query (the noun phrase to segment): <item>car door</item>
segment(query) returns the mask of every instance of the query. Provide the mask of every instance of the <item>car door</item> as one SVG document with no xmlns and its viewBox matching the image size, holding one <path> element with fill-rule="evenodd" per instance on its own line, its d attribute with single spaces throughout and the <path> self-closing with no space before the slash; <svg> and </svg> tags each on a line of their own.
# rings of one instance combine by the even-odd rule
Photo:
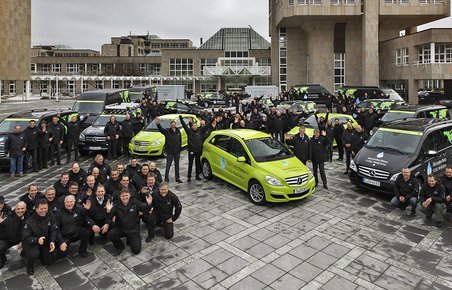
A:
<svg viewBox="0 0 452 290">
<path fill-rule="evenodd" d="M 447 164 L 452 164 L 452 125 L 450 125 L 446 127 L 441 129 L 440 132 L 440 133 L 444 139 L 443 140 L 444 143 L 443 148 L 444 146 L 443 150 L 445 151 L 445 157 L 447 160 Z"/>
<path fill-rule="evenodd" d="M 227 161 L 227 157 L 229 148 L 231 141 L 231 137 L 224 135 L 217 135 L 210 140 L 211 147 L 209 151 L 211 159 L 210 164 L 212 171 L 214 175 L 227 180 L 231 180 L 232 176 L 229 170 L 230 165 Z"/>
<path fill-rule="evenodd" d="M 231 141 L 227 162 L 228 161 L 230 165 L 230 169 L 233 181 L 238 186 L 244 189 L 248 187 L 249 173 L 253 170 L 250 165 L 250 159 L 244 147 L 240 141 L 236 138 L 232 138 Z M 239 157 L 245 157 L 246 162 L 238 162 L 237 159 Z"/>
<path fill-rule="evenodd" d="M 439 174 L 438 171 L 441 171 L 440 167 L 447 162 L 446 156 L 445 139 L 441 134 L 439 129 L 429 133 L 425 140 L 424 140 L 420 154 L 421 154 L 420 158 L 422 161 L 421 170 L 422 174 L 425 178 L 426 181 L 426 177 L 431 174 Z M 428 154 L 435 152 L 437 154 Z"/>
</svg>

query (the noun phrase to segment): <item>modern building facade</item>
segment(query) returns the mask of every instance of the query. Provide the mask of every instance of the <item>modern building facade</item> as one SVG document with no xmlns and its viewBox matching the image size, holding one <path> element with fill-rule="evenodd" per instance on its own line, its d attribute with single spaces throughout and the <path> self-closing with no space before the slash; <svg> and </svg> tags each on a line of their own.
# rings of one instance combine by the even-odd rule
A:
<svg viewBox="0 0 452 290">
<path fill-rule="evenodd" d="M 16 1 L 14 0 L 2 0 L 0 3 L 0 95 L 11 92 L 23 92 L 28 80 L 30 80 L 30 58 L 31 36 L 31 0 Z"/>
<path fill-rule="evenodd" d="M 326 87 L 329 91 L 333 92 L 343 85 L 379 85 L 381 79 L 389 84 L 392 79 L 387 73 L 386 69 L 396 58 L 386 56 L 386 47 L 403 33 L 409 35 L 415 32 L 418 25 L 424 24 L 450 15 L 450 0 L 377 0 L 372 1 L 356 0 L 269 0 L 269 7 L 270 33 L 272 37 L 272 79 L 274 84 L 278 84 L 281 90 L 285 90 L 296 84 L 319 83 Z M 413 93 L 417 88 L 418 84 L 407 78 L 407 84 L 411 101 L 417 97 Z M 423 79 L 434 77 L 426 74 Z M 380 51 L 380 47 L 385 50 L 385 55 Z"/>
<path fill-rule="evenodd" d="M 271 85 L 271 54 L 270 43 L 251 28 L 222 28 L 198 48 L 194 47 L 192 41 L 185 39 L 162 39 L 154 35 L 132 35 L 112 38 L 111 43 L 102 45 L 101 52 L 89 50 L 81 50 L 60 46 L 39 46 L 33 47 L 31 60 L 32 78 L 32 94 L 55 95 L 78 95 L 83 91 L 104 88 L 126 88 L 132 85 L 162 84 L 175 85 L 185 85 L 187 90 L 197 93 L 207 91 L 243 87 L 249 85 Z"/>
</svg>

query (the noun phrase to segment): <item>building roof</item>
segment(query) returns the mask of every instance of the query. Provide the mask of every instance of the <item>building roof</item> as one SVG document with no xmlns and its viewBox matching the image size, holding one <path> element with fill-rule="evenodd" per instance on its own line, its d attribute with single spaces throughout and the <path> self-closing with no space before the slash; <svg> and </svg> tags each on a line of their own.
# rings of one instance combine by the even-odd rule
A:
<svg viewBox="0 0 452 290">
<path fill-rule="evenodd" d="M 222 28 L 209 39 L 198 48 L 204 50 L 212 50 L 241 51 L 246 51 L 254 49 L 270 49 L 271 44 L 254 30 L 251 28 Z"/>
</svg>

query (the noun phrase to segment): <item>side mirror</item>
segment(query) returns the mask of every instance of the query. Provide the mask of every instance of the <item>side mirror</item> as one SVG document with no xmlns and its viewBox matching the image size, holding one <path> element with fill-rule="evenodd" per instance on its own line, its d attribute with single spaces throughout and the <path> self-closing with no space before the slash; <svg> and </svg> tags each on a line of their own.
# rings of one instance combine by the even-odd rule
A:
<svg viewBox="0 0 452 290">
<path fill-rule="evenodd" d="M 427 153 L 428 156 L 436 156 L 437 155 L 437 151 L 433 150 L 429 150 Z"/>
<path fill-rule="evenodd" d="M 237 158 L 237 162 L 246 162 L 246 158 L 243 156 L 241 156 Z"/>
</svg>

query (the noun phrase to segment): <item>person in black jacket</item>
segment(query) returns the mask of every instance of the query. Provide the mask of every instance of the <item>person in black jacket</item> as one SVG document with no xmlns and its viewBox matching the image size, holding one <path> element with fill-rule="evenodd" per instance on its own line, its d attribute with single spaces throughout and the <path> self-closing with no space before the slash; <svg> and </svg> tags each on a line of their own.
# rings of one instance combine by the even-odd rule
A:
<svg viewBox="0 0 452 290">
<path fill-rule="evenodd" d="M 10 159 L 10 168 L 11 178 L 18 177 L 16 176 L 23 177 L 24 152 L 25 152 L 27 145 L 27 141 L 25 135 L 21 131 L 21 125 L 16 125 L 13 133 L 10 133 L 5 143 L 5 153 L 9 155 Z"/>
<path fill-rule="evenodd" d="M 55 188 L 56 192 L 57 198 L 68 195 L 69 193 L 69 173 L 65 172 L 64 171 L 61 175 L 59 180 L 54 183 L 53 187 Z"/>
<path fill-rule="evenodd" d="M 0 214 L 0 270 L 4 266 L 7 260 L 6 255 L 7 250 L 12 247 L 21 243 L 22 239 L 22 229 L 25 221 L 26 205 L 24 202 L 18 202 L 15 207 L 14 212 L 7 215 Z"/>
<path fill-rule="evenodd" d="M 74 162 L 72 165 L 71 170 L 68 171 L 69 177 L 69 181 L 72 182 L 76 182 L 79 186 L 79 187 L 83 186 L 84 183 L 87 175 L 86 171 L 82 168 L 80 168 L 80 166 L 78 162 Z"/>
<path fill-rule="evenodd" d="M 346 155 L 346 170 L 343 174 L 348 174 L 349 171 L 352 154 L 352 144 L 355 132 L 354 128 L 350 122 L 347 122 L 347 127 L 344 131 L 342 135 L 342 143 L 344 147 Z"/>
<path fill-rule="evenodd" d="M 29 123 L 28 127 L 24 130 L 23 134 L 24 134 L 27 140 L 27 144 L 25 153 L 24 172 L 27 172 L 28 169 L 33 169 L 34 173 L 38 171 L 38 159 L 37 161 L 38 151 L 39 130 L 36 126 L 35 120 L 30 120 Z M 31 158 L 33 163 L 29 164 Z"/>
<path fill-rule="evenodd" d="M 108 236 L 109 239 L 113 244 L 115 248 L 113 255 L 116 256 L 120 255 L 125 248 L 123 243 L 121 240 L 122 237 L 127 237 L 132 253 L 136 254 L 140 253 L 141 249 L 140 224 L 140 213 L 147 213 L 151 211 L 152 207 L 152 196 L 150 195 L 146 197 L 146 203 L 142 203 L 137 199 L 131 198 L 129 190 L 123 190 L 120 195 L 120 200 L 114 205 L 110 202 L 107 201 L 105 208 L 107 213 L 110 218 L 110 223 L 114 222 L 114 227 L 109 231 Z M 147 222 L 149 229 L 151 226 L 151 222 Z"/>
<path fill-rule="evenodd" d="M 419 202 L 422 206 L 420 207 L 420 211 L 426 215 L 426 219 L 429 220 L 432 218 L 434 212 L 437 222 L 437 226 L 441 226 L 443 222 L 446 208 L 445 201 L 445 190 L 444 186 L 440 183 L 434 175 L 429 175 L 426 183 L 422 187 L 420 194 Z"/>
<path fill-rule="evenodd" d="M 309 145 L 310 143 L 310 158 L 308 158 L 312 161 L 313 167 L 313 172 L 317 187 L 318 183 L 318 171 L 319 169 L 324 189 L 328 189 L 327 182 L 324 165 L 327 159 L 327 147 L 330 143 L 330 141 L 326 134 L 326 131 L 322 131 L 322 134 L 318 129 L 314 129 L 314 136 L 310 140 Z"/>
<path fill-rule="evenodd" d="M 299 134 L 295 135 L 292 137 L 288 137 L 288 139 L 286 139 L 286 143 L 293 146 L 292 150 L 294 154 L 302 163 L 306 165 L 306 164 L 309 159 L 309 137 L 306 135 L 305 130 L 306 130 L 304 126 L 300 126 L 299 130 Z"/>
<path fill-rule="evenodd" d="M 141 188 L 139 193 L 138 196 L 139 200 L 144 203 L 146 202 L 146 198 L 150 193 L 151 195 L 155 192 L 158 191 L 159 187 L 159 183 L 156 181 L 155 176 L 153 173 L 149 173 L 147 176 L 146 180 L 146 184 Z"/>
<path fill-rule="evenodd" d="M 42 168 L 47 169 L 48 167 L 49 151 L 51 134 L 48 129 L 47 127 L 47 123 L 44 119 L 40 124 L 39 134 L 38 139 L 38 170 L 41 170 Z"/>
<path fill-rule="evenodd" d="M 0 195 L 0 215 L 3 215 L 4 217 L 12 213 L 11 207 L 7 204 L 5 202 L 4 196 Z"/>
<path fill-rule="evenodd" d="M 445 188 L 446 205 L 447 211 L 448 213 L 452 213 L 452 165 L 447 165 L 446 170 L 445 168 L 445 173 L 440 179 L 441 182 Z"/>
<path fill-rule="evenodd" d="M 131 159 L 130 160 L 130 164 L 128 164 L 125 170 L 125 174 L 131 179 L 133 178 L 133 176 L 141 171 L 141 167 L 139 163 L 138 165 L 138 160 L 137 158 L 133 158 Z"/>
<path fill-rule="evenodd" d="M 362 128 L 363 127 L 359 125 L 356 127 L 356 131 L 353 136 L 352 141 L 352 156 L 356 156 L 356 155 L 366 143 L 368 139 L 368 135 L 366 134 Z"/>
<path fill-rule="evenodd" d="M 180 153 L 182 149 L 182 139 L 180 130 L 176 127 L 176 123 L 173 119 L 170 123 L 170 128 L 168 129 L 163 128 L 160 124 L 160 119 L 157 117 L 155 121 L 159 130 L 165 137 L 165 147 L 167 155 L 166 162 L 165 177 L 165 181 L 169 183 L 169 173 L 173 159 L 175 164 L 175 174 L 176 182 L 181 183 L 180 176 L 179 167 Z"/>
<path fill-rule="evenodd" d="M 395 196 L 391 201 L 391 205 L 404 211 L 407 206 L 411 206 L 411 215 L 414 216 L 416 215 L 416 208 L 418 200 L 419 190 L 419 184 L 416 178 L 411 175 L 411 170 L 405 167 L 397 178 L 394 184 L 394 188 Z"/>
<path fill-rule="evenodd" d="M 75 181 L 70 181 L 69 184 L 69 195 L 70 195 L 74 196 L 76 204 L 81 205 L 83 205 L 84 201 L 84 196 L 82 192 L 80 190 L 79 192 L 79 187 L 78 183 L 74 182 Z M 59 204 L 64 204 L 64 198 L 66 197 L 61 197 L 59 200 Z"/>
<path fill-rule="evenodd" d="M 274 132 L 274 136 L 273 136 L 275 139 L 279 139 L 282 143 L 284 140 L 284 118 L 279 110 L 277 110 L 275 115 L 271 116 L 273 123 Z"/>
<path fill-rule="evenodd" d="M 90 240 L 90 244 L 94 243 L 95 234 L 99 234 L 102 240 L 106 241 L 108 231 L 110 227 L 108 218 L 106 210 L 106 206 L 107 202 L 112 203 L 113 200 L 111 196 L 106 195 L 104 186 L 100 184 L 97 188 L 96 193 L 92 195 L 88 198 L 84 204 L 84 207 L 88 214 L 88 218 L 92 221 L 91 228 Z"/>
<path fill-rule="evenodd" d="M 62 202 L 57 198 L 56 197 L 56 191 L 54 187 L 49 187 L 45 190 L 43 198 L 44 199 L 47 201 L 48 205 L 48 213 L 53 216 L 55 216 L 60 208 L 64 203 Z"/>
<path fill-rule="evenodd" d="M 134 175 L 133 178 L 129 178 L 131 179 L 131 182 L 135 188 L 137 192 L 141 192 L 140 191 L 142 187 L 146 182 L 146 178 L 148 173 L 149 173 L 149 165 L 147 164 L 142 164 L 140 170 L 140 172 Z"/>
<path fill-rule="evenodd" d="M 108 146 L 108 158 L 109 160 L 116 159 L 117 157 L 117 147 L 119 139 L 121 133 L 121 129 L 119 124 L 116 120 L 116 118 L 114 115 L 110 115 L 110 120 L 106 125 L 104 129 L 104 134 L 106 135 Z"/>
<path fill-rule="evenodd" d="M 66 126 L 67 158 L 67 163 L 71 163 L 71 155 L 72 147 L 74 147 L 74 157 L 75 161 L 78 161 L 78 148 L 79 136 L 81 132 L 81 128 L 82 122 L 78 114 L 74 114 L 70 116 L 71 120 L 72 121 L 68 122 L 62 118 L 61 117 L 59 113 L 58 112 L 57 117 L 58 117 L 60 122 Z M 87 119 L 86 117 L 85 120 Z"/>
<path fill-rule="evenodd" d="M 344 151 L 344 146 L 342 142 L 342 139 L 344 131 L 344 127 L 338 118 L 335 118 L 335 123 L 333 129 L 333 135 L 334 139 L 336 142 L 339 158 L 336 160 L 343 161 Z"/>
<path fill-rule="evenodd" d="M 123 190 L 127 190 L 131 193 L 131 198 L 138 198 L 138 192 L 135 187 L 130 181 L 130 177 L 126 176 L 128 175 L 123 175 L 121 178 L 119 187 L 111 194 L 113 202 L 115 202 L 116 203 L 119 199 L 120 194 Z M 142 184 L 143 187 L 146 182 L 146 177 L 144 181 Z"/>
<path fill-rule="evenodd" d="M 54 262 L 56 245 L 58 234 L 58 227 L 53 217 L 48 212 L 48 202 L 44 199 L 40 199 L 37 203 L 36 212 L 31 215 L 25 223 L 22 234 L 22 240 L 23 252 L 20 254 L 26 258 L 27 267 L 26 272 L 30 275 L 34 274 L 34 261 L 39 258 L 44 265 L 49 265 Z"/>
<path fill-rule="evenodd" d="M 38 191 L 38 185 L 34 183 L 33 183 L 28 186 L 28 192 L 23 195 L 19 198 L 19 200 L 25 202 L 25 203 L 27 207 L 27 215 L 29 216 L 33 214 L 35 210 L 36 202 L 43 197 L 42 193 Z"/>
<path fill-rule="evenodd" d="M 52 137 L 49 139 L 50 143 L 50 155 L 51 165 L 52 167 L 55 163 L 55 151 L 56 153 L 56 157 L 57 165 L 61 165 L 61 145 L 63 144 L 64 136 L 64 131 L 65 131 L 63 127 L 59 121 L 57 116 L 53 116 L 55 117 L 52 117 L 52 121 L 49 126 L 49 131 Z"/>
<path fill-rule="evenodd" d="M 181 115 L 179 115 L 180 120 L 183 127 L 188 137 L 188 154 L 189 160 L 187 180 L 189 182 L 191 181 L 191 177 L 193 165 L 193 161 L 195 161 L 195 166 L 196 180 L 200 181 L 201 179 L 199 175 L 201 174 L 201 163 L 200 158 L 202 154 L 203 146 L 203 137 L 201 132 L 198 128 L 196 122 L 190 122 L 190 129 L 186 124 Z"/>
<path fill-rule="evenodd" d="M 368 112 L 366 113 L 365 122 L 364 128 L 367 135 L 369 135 L 370 131 L 376 126 L 377 121 L 379 117 L 379 115 L 375 112 L 373 108 L 369 108 Z"/>
<path fill-rule="evenodd" d="M 102 184 L 105 184 L 111 174 L 111 168 L 109 164 L 105 162 L 104 163 L 104 158 L 101 154 L 97 154 L 95 157 L 95 161 L 91 164 L 88 170 L 88 175 L 92 174 L 93 167 L 99 169 L 99 173 L 98 182 Z"/>
<path fill-rule="evenodd" d="M 112 170 L 111 172 L 110 179 L 104 184 L 106 193 L 108 195 L 113 196 L 114 193 L 119 191 L 120 185 L 121 187 L 121 182 L 119 178 L 119 175 L 117 170 Z"/>
<path fill-rule="evenodd" d="M 64 206 L 57 212 L 56 219 L 57 225 L 59 229 L 58 236 L 59 249 L 62 254 L 66 254 L 70 243 L 80 240 L 79 255 L 83 258 L 88 257 L 87 249 L 90 231 L 87 227 L 92 227 L 94 223 L 87 215 L 85 210 L 80 206 L 76 205 L 74 196 L 69 195 L 64 198 Z"/>
<path fill-rule="evenodd" d="M 160 172 L 157 168 L 156 166 L 157 166 L 156 162 L 153 161 L 149 163 L 149 173 L 153 173 L 155 176 L 157 184 L 158 183 L 162 183 L 163 181 L 163 180 L 162 176 Z"/>
<path fill-rule="evenodd" d="M 156 223 L 163 223 L 163 229 L 165 238 L 170 239 L 174 236 L 174 223 L 180 215 L 182 210 L 182 206 L 177 195 L 170 191 L 169 192 L 169 188 L 168 183 L 165 182 L 160 185 L 158 192 L 154 192 L 152 204 L 153 204 L 153 210 L 150 216 L 151 221 L 150 222 L 151 226 L 149 230 L 149 235 L 154 238 L 155 232 L 155 227 Z"/>
<path fill-rule="evenodd" d="M 133 121 L 129 113 L 127 113 L 124 120 L 118 123 L 121 125 L 121 139 L 123 150 L 124 155 L 128 157 L 130 156 L 129 149 L 129 144 L 134 135 L 134 131 L 133 127 L 134 127 Z"/>
</svg>

